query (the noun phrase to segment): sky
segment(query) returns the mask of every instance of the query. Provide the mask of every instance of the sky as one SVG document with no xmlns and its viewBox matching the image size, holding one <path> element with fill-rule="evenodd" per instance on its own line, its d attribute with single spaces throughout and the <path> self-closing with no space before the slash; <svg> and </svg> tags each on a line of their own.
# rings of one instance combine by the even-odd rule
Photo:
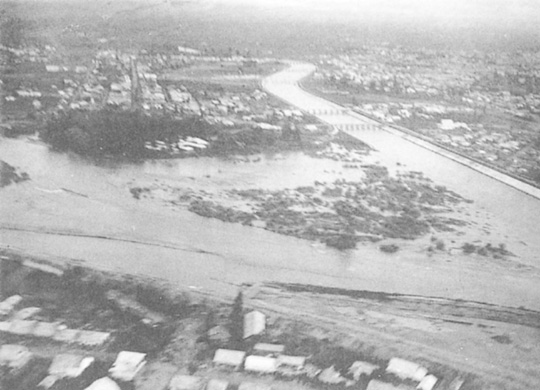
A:
<svg viewBox="0 0 540 390">
<path fill-rule="evenodd" d="M 424 22 L 441 23 L 445 25 L 456 26 L 468 25 L 476 23 L 515 26 L 540 24 L 540 1 L 536 0 L 210 0 L 213 4 L 226 5 L 239 5 L 250 8 L 261 8 L 279 15 L 288 14 L 306 18 L 313 18 L 342 19 L 348 21 L 355 19 L 359 21 L 375 20 L 383 22 L 412 22 L 419 21 Z"/>
</svg>

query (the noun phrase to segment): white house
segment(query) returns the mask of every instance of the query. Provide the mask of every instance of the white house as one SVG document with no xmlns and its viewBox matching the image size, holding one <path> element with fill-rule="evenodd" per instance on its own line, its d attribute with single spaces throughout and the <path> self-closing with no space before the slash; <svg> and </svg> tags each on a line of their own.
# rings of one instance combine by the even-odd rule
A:
<svg viewBox="0 0 540 390">
<path fill-rule="evenodd" d="M 116 360 L 113 365 L 109 370 L 109 374 L 115 379 L 123 381 L 132 381 L 140 370 L 143 368 L 146 363 L 146 354 L 142 353 L 127 351 L 121 351 L 118 355 Z"/>
<path fill-rule="evenodd" d="M 248 371 L 259 373 L 264 373 L 268 374 L 275 373 L 277 368 L 277 361 L 275 358 L 267 357 L 253 355 L 247 357 L 245 361 L 244 368 L 247 372 Z"/>
<path fill-rule="evenodd" d="M 260 334 L 265 331 L 266 323 L 266 315 L 258 311 L 254 311 L 247 313 L 244 317 L 244 339 L 249 337 Z"/>
</svg>

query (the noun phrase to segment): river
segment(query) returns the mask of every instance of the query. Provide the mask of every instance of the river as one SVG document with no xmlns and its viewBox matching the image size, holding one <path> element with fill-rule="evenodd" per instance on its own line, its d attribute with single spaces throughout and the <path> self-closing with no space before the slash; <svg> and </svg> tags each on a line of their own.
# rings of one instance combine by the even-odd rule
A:
<svg viewBox="0 0 540 390">
<path fill-rule="evenodd" d="M 459 209 L 461 217 L 470 219 L 470 225 L 455 240 L 491 240 L 495 243 L 504 242 L 517 256 L 507 261 L 495 261 L 456 253 L 428 256 L 418 242 L 403 242 L 401 251 L 394 255 L 381 254 L 376 245 L 362 245 L 356 251 L 340 252 L 311 242 L 276 234 L 260 229 L 203 218 L 186 211 L 168 208 L 161 204 L 133 199 L 128 187 L 160 181 L 188 187 L 199 185 L 250 188 L 282 188 L 310 184 L 315 180 L 331 180 L 355 173 L 345 173 L 337 162 L 313 159 L 298 153 L 263 157 L 259 163 L 206 158 L 150 161 L 139 164 L 93 163 L 72 155 L 52 152 L 40 142 L 26 137 L 15 139 L 0 138 L 0 159 L 29 173 L 31 181 L 3 188 L 0 192 L 0 242 L 3 246 L 61 261 L 80 262 L 98 268 L 165 279 L 179 286 L 233 297 L 239 284 L 271 281 L 307 283 L 339 287 L 465 299 L 540 310 L 540 225 L 540 201 L 464 166 L 387 132 L 379 131 L 359 131 L 355 135 L 376 148 L 373 158 L 395 171 L 398 162 L 409 169 L 423 172 L 438 184 L 444 185 L 475 202 Z M 303 109 L 336 109 L 334 104 L 309 95 L 295 85 L 306 70 L 293 67 L 267 79 L 264 85 L 269 91 Z M 340 115 L 320 117 L 327 122 L 355 120 Z"/>
</svg>

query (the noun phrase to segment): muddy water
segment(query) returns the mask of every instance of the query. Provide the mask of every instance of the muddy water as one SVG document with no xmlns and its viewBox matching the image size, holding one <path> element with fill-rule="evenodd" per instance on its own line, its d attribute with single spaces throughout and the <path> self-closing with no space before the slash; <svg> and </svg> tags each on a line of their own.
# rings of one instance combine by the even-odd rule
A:
<svg viewBox="0 0 540 390">
<path fill-rule="evenodd" d="M 394 255 L 384 255 L 373 245 L 362 246 L 355 251 L 342 253 L 314 243 L 275 234 L 262 230 L 203 218 L 181 210 L 172 210 L 154 202 L 134 200 L 128 190 L 130 186 L 147 185 L 153 182 L 192 188 L 280 188 L 311 184 L 316 180 L 329 182 L 339 178 L 355 179 L 361 176 L 360 170 L 344 170 L 338 162 L 314 159 L 298 154 L 253 157 L 247 162 L 213 159 L 155 160 L 139 164 L 93 163 L 75 156 L 50 152 L 44 144 L 26 139 L 0 139 L 0 158 L 28 172 L 32 180 L 23 184 L 7 187 L 0 191 L 0 244 L 27 252 L 85 262 L 95 267 L 164 278 L 185 287 L 233 295 L 238 284 L 271 281 L 309 283 L 340 287 L 478 300 L 499 304 L 540 309 L 540 279 L 538 275 L 540 246 L 540 228 L 536 223 L 540 216 L 540 202 L 495 181 L 390 134 L 370 132 L 358 136 L 380 150 L 371 157 L 395 171 L 397 161 L 408 169 L 423 171 L 436 182 L 447 186 L 473 201 L 472 205 L 460 207 L 458 218 L 470 216 L 471 223 L 460 240 L 493 239 L 494 244 L 503 241 L 518 256 L 507 263 L 454 255 L 439 255 L 429 258 L 418 242 L 401 242 L 402 250 Z M 283 84 L 286 91 L 297 94 L 294 87 Z M 318 99 L 316 105 L 325 105 Z"/>
</svg>

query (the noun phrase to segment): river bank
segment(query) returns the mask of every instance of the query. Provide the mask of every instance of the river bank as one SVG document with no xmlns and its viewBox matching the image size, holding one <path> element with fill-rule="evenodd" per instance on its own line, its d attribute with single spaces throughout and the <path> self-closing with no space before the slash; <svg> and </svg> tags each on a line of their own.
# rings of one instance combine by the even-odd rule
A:
<svg viewBox="0 0 540 390">
<path fill-rule="evenodd" d="M 205 217 L 262 228 L 276 233 L 324 243 L 329 246 L 344 250 L 354 248 L 359 241 L 377 242 L 387 238 L 412 240 L 430 233 L 450 232 L 468 223 L 446 215 L 458 204 L 467 201 L 457 194 L 433 183 L 419 172 L 399 171 L 395 177 L 390 175 L 388 169 L 379 165 L 366 163 L 367 149 L 347 148 L 337 143 L 330 143 L 326 148 L 315 153 L 316 158 L 341 162 L 344 170 L 355 170 L 355 179 L 336 179 L 330 182 L 315 181 L 304 186 L 271 190 L 262 188 L 232 189 L 209 188 L 196 190 L 180 186 L 156 184 L 149 187 L 131 187 L 130 191 L 135 199 L 158 199 L 175 206 L 182 206 L 192 212 Z"/>
<path fill-rule="evenodd" d="M 0 188 L 9 185 L 13 183 L 18 183 L 22 181 L 29 180 L 29 175 L 25 172 L 21 172 L 19 173 L 17 169 L 3 161 L 0 160 Z"/>
</svg>

